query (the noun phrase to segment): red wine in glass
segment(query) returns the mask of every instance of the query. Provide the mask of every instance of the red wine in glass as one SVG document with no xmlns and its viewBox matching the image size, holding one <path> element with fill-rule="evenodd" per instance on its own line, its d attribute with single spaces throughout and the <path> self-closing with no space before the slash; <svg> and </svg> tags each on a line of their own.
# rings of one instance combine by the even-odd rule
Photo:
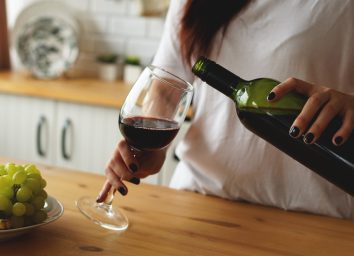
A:
<svg viewBox="0 0 354 256">
<path fill-rule="evenodd" d="M 125 118 L 119 117 L 119 127 L 122 134 L 125 138 L 130 146 L 139 150 L 147 151 L 158 150 L 167 146 L 174 138 L 178 132 L 179 128 L 179 124 L 172 120 L 159 118 L 138 116 L 134 116 Z"/>
</svg>

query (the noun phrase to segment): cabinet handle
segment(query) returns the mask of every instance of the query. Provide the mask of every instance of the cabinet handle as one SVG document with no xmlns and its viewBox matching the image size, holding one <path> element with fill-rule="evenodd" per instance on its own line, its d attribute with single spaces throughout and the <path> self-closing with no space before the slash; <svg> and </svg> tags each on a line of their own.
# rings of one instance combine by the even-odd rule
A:
<svg viewBox="0 0 354 256">
<path fill-rule="evenodd" d="M 44 157 L 46 154 L 45 150 L 42 147 L 42 142 L 41 140 L 42 130 L 44 126 L 47 122 L 47 119 L 43 116 L 41 116 L 37 125 L 37 129 L 36 140 L 37 153 L 41 156 Z"/>
<path fill-rule="evenodd" d="M 67 151 L 66 140 L 68 130 L 72 127 L 72 123 L 70 119 L 66 119 L 66 120 L 62 129 L 61 138 L 61 145 L 62 157 L 66 160 L 70 160 L 71 156 Z"/>
</svg>

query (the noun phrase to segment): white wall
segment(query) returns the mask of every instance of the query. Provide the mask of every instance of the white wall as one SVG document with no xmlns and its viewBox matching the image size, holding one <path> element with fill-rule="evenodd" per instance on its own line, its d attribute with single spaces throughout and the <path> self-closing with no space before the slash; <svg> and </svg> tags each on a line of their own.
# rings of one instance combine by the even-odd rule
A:
<svg viewBox="0 0 354 256">
<path fill-rule="evenodd" d="M 163 29 L 164 17 L 144 17 L 137 15 L 140 11 L 139 0 L 43 0 L 46 1 L 56 1 L 63 2 L 73 11 L 75 16 L 82 26 L 82 30 L 80 56 L 71 73 L 73 74 L 88 75 L 92 76 L 96 75 L 96 66 L 95 59 L 98 54 L 104 52 L 113 52 L 123 56 L 130 55 L 136 55 L 140 57 L 143 64 L 148 64 L 154 55 L 158 46 Z M 11 31 L 15 23 L 16 18 L 24 8 L 34 2 L 38 2 L 40 0 L 6 0 L 9 30 L 11 36 Z M 16 70 L 22 68 L 12 48 L 11 55 L 12 67 Z"/>
</svg>

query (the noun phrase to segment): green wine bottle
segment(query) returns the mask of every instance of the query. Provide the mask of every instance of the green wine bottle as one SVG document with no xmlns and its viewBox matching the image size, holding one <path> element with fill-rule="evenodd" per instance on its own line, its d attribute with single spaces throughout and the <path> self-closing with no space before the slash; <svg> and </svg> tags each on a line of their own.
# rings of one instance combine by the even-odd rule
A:
<svg viewBox="0 0 354 256">
<path fill-rule="evenodd" d="M 303 142 L 303 138 L 296 139 L 289 136 L 289 130 L 293 122 L 303 107 L 307 99 L 303 96 L 297 93 L 289 93 L 276 102 L 268 102 L 267 97 L 270 92 L 279 82 L 275 80 L 266 78 L 261 78 L 247 81 L 241 78 L 214 62 L 204 57 L 200 57 L 192 67 L 193 73 L 208 84 L 227 96 L 235 102 L 237 114 L 239 118 L 245 127 L 318 174 L 354 197 L 354 138 L 353 134 L 342 146 L 335 146 L 331 141 L 334 134 L 341 125 L 341 120 L 338 116 L 333 120 L 325 130 L 319 139 L 313 144 L 308 145 Z"/>
</svg>

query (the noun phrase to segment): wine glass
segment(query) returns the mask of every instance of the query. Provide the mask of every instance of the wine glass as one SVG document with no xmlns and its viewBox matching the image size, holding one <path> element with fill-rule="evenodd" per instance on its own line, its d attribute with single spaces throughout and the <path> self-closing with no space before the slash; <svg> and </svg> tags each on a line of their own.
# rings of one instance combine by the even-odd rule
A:
<svg viewBox="0 0 354 256">
<path fill-rule="evenodd" d="M 193 93 L 193 88 L 191 84 L 171 73 L 161 68 L 154 66 L 148 66 L 144 70 L 135 83 L 128 95 L 119 113 L 119 127 L 122 134 L 133 152 L 134 157 L 142 151 L 150 151 L 159 150 L 168 146 L 178 133 L 180 127 L 184 121 L 192 99 Z M 108 229 L 120 231 L 127 229 L 129 224 L 127 216 L 116 205 L 112 204 L 115 191 L 112 186 L 104 202 L 100 203 L 96 202 L 95 198 L 85 197 L 80 198 L 77 202 L 78 208 L 84 215 L 97 224 Z"/>
</svg>

